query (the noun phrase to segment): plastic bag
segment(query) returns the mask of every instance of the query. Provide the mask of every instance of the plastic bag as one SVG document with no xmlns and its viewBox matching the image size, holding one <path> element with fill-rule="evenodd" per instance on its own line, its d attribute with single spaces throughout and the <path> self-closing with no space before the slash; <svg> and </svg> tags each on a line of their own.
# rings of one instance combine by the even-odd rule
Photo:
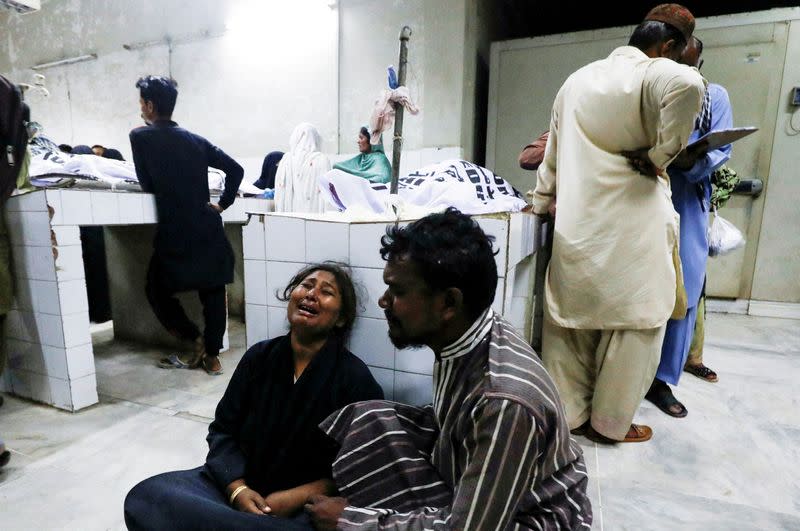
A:
<svg viewBox="0 0 800 531">
<path fill-rule="evenodd" d="M 741 231 L 734 225 L 717 214 L 716 209 L 713 210 L 713 219 L 708 230 L 709 256 L 713 257 L 726 254 L 744 245 L 745 239 Z"/>
</svg>

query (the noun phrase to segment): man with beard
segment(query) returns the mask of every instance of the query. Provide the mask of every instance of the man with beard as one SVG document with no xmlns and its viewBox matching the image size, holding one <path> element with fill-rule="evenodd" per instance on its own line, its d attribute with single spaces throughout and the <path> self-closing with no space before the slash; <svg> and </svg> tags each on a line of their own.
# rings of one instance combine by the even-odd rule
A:
<svg viewBox="0 0 800 531">
<path fill-rule="evenodd" d="M 433 407 L 419 408 L 383 401 L 360 402 L 334 413 L 320 426 L 342 446 L 332 470 L 341 498 L 314 497 L 306 507 L 317 529 L 492 529 L 591 528 L 591 505 L 586 493 L 588 479 L 580 446 L 571 438 L 557 390 L 535 353 L 513 327 L 491 309 L 497 285 L 497 271 L 491 240 L 474 220 L 452 208 L 443 213 L 432 214 L 403 228 L 394 225 L 382 239 L 381 255 L 387 262 L 383 273 L 387 289 L 379 301 L 388 319 L 390 339 L 397 348 L 429 346 L 435 354 L 433 374 Z"/>
</svg>

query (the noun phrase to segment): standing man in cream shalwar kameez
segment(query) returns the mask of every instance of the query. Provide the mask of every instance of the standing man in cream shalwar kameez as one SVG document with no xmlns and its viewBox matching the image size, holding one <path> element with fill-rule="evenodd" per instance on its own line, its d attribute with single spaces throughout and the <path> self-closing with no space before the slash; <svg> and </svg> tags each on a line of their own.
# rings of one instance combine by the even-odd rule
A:
<svg viewBox="0 0 800 531">
<path fill-rule="evenodd" d="M 545 366 L 557 384 L 572 429 L 600 442 L 641 442 L 652 436 L 650 427 L 632 424 L 633 417 L 656 371 L 666 323 L 676 303 L 676 276 L 672 250 L 678 245 L 678 218 L 671 204 L 669 184 L 664 169 L 685 146 L 703 98 L 705 83 L 697 70 L 676 63 L 694 29 L 694 18 L 688 10 L 673 3 L 655 7 L 633 33 L 628 45 L 615 49 L 608 58 L 589 64 L 571 75 L 560 89 L 553 106 L 550 134 L 533 199 L 533 212 L 544 215 L 557 204 L 553 252 L 546 280 L 546 309 L 542 353 Z"/>
</svg>

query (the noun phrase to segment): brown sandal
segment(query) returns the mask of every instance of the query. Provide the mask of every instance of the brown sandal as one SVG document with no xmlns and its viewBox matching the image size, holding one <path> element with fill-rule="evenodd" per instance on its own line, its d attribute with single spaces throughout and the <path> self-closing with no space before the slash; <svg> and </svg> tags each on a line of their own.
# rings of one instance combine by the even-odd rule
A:
<svg viewBox="0 0 800 531">
<path fill-rule="evenodd" d="M 624 439 L 622 440 L 617 440 L 609 438 L 595 431 L 593 427 L 589 427 L 585 435 L 586 437 L 594 442 L 605 444 L 628 443 L 644 442 L 650 440 L 652 437 L 652 430 L 649 426 L 643 425 L 631 424 L 631 425 Z"/>
<path fill-rule="evenodd" d="M 714 383 L 718 381 L 718 377 L 717 373 L 701 363 L 698 365 L 694 365 L 686 364 L 683 370 L 699 378 L 709 382 Z"/>
<path fill-rule="evenodd" d="M 224 371 L 218 356 L 207 356 L 202 359 L 202 367 L 209 375 L 216 376 L 223 374 Z"/>
</svg>

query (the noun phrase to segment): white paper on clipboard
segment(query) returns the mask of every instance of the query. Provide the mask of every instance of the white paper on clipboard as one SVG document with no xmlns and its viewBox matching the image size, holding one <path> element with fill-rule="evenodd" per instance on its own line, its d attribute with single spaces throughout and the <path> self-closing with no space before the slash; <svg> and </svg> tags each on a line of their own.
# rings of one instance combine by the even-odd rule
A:
<svg viewBox="0 0 800 531">
<path fill-rule="evenodd" d="M 757 131 L 758 127 L 749 126 L 747 127 L 741 127 L 711 131 L 696 140 L 687 146 L 687 150 L 703 142 L 708 142 L 706 150 L 710 151 L 724 146 L 751 134 Z"/>
</svg>

